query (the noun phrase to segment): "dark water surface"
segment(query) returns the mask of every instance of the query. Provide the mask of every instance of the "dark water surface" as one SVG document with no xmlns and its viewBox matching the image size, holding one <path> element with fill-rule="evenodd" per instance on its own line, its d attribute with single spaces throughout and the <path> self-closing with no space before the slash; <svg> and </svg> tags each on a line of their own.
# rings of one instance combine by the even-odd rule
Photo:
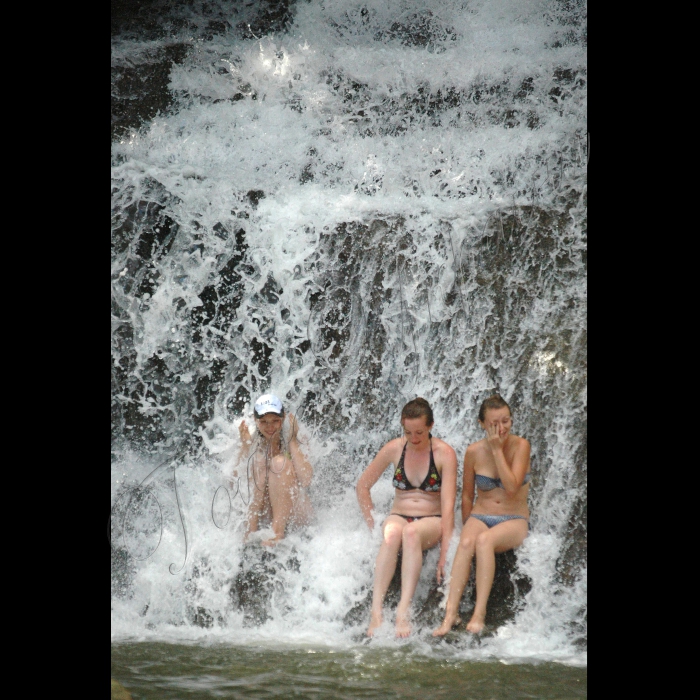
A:
<svg viewBox="0 0 700 700">
<path fill-rule="evenodd" d="M 508 664 L 498 661 L 471 661 L 413 655 L 409 645 L 396 649 L 373 649 L 368 647 L 346 650 L 222 646 L 210 646 L 139 642 L 112 644 L 111 675 L 126 687 L 134 699 L 167 700 L 182 698 L 260 698 L 284 697 L 307 698 L 410 698 L 450 700 L 511 700 L 530 698 L 545 700 L 561 700 L 587 697 L 587 669 L 543 662 Z"/>
</svg>

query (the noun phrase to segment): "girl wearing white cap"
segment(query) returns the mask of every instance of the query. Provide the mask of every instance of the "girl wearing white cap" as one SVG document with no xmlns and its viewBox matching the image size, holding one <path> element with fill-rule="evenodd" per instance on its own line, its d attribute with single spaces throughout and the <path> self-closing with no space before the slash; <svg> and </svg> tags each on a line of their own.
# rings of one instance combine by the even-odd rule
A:
<svg viewBox="0 0 700 700">
<path fill-rule="evenodd" d="M 252 493 L 244 537 L 245 541 L 251 533 L 269 525 L 276 535 L 262 542 L 264 546 L 273 546 L 284 537 L 287 528 L 307 524 L 312 516 L 312 506 L 305 490 L 311 482 L 313 469 L 300 448 L 297 437 L 298 425 L 293 413 L 288 415 L 290 440 L 283 439 L 284 408 L 279 398 L 272 394 L 264 394 L 254 404 L 254 415 L 257 431 L 253 439 L 244 419 L 238 427 L 242 443 L 239 461 L 247 458 L 249 481 Z"/>
</svg>

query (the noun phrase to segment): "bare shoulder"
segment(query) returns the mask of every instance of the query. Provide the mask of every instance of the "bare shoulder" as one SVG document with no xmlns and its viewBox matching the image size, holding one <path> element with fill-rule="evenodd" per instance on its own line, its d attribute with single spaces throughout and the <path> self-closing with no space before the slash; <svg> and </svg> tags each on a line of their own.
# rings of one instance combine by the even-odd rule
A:
<svg viewBox="0 0 700 700">
<path fill-rule="evenodd" d="M 389 457 L 391 461 L 394 461 L 394 458 L 398 458 L 403 448 L 404 442 L 403 438 L 394 438 L 385 444 L 380 450 L 379 454 L 381 454 Z"/>
<path fill-rule="evenodd" d="M 513 439 L 513 444 L 516 450 L 530 449 L 530 443 L 527 439 L 520 436 L 510 434 Z"/>
<path fill-rule="evenodd" d="M 451 457 L 456 457 L 456 453 L 454 449 L 447 443 L 443 440 L 439 438 L 432 438 L 433 448 L 434 452 L 446 458 Z"/>
<path fill-rule="evenodd" d="M 475 457 L 483 453 L 486 448 L 485 440 L 482 439 L 469 445 L 466 450 L 465 457 L 468 455 L 471 457 Z"/>
<path fill-rule="evenodd" d="M 457 460 L 456 452 L 449 444 L 438 438 L 433 438 L 433 451 L 436 465 L 441 469 L 446 466 L 450 468 L 454 467 L 456 470 Z"/>
</svg>

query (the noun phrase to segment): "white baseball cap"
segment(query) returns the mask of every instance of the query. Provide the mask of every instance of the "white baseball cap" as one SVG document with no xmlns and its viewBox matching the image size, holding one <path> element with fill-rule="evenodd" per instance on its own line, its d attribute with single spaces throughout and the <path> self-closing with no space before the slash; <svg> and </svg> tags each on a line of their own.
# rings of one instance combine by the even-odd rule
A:
<svg viewBox="0 0 700 700">
<path fill-rule="evenodd" d="M 275 413 L 281 415 L 284 411 L 282 403 L 278 397 L 272 394 L 265 394 L 258 398 L 254 405 L 255 412 L 259 417 L 267 413 Z"/>
</svg>

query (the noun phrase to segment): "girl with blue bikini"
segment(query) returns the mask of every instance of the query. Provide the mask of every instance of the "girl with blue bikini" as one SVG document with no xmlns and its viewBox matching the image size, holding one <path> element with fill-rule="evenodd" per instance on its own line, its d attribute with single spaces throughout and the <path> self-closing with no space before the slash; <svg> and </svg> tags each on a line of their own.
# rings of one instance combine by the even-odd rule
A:
<svg viewBox="0 0 700 700">
<path fill-rule="evenodd" d="M 433 426 L 433 413 L 426 399 L 416 398 L 405 405 L 401 414 L 403 437 L 394 439 L 385 444 L 360 476 L 356 488 L 360 509 L 371 532 L 374 528 L 373 506 L 369 490 L 392 463 L 395 495 L 391 511 L 382 526 L 382 541 L 375 565 L 371 618 L 367 633 L 371 637 L 382 623 L 383 601 L 397 566 L 398 552 L 402 549 L 401 584 L 401 597 L 396 609 L 396 637 L 407 637 L 411 631 L 409 616 L 411 602 L 421 573 L 423 551 L 440 543 L 440 555 L 436 571 L 438 583 L 442 581 L 448 548 L 454 527 L 454 512 L 456 493 L 457 459 L 455 451 L 444 441 L 431 435 L 430 431 Z"/>
<path fill-rule="evenodd" d="M 458 617 L 459 604 L 470 573 L 472 559 L 476 556 L 476 603 L 471 619 L 465 628 L 470 632 L 479 633 L 484 628 L 488 600 L 495 574 L 495 554 L 519 547 L 528 533 L 529 508 L 527 504 L 530 476 L 530 444 L 526 439 L 511 434 L 512 418 L 509 406 L 500 396 L 494 395 L 483 401 L 479 413 L 479 424 L 486 432 L 486 437 L 468 446 L 465 454 L 462 497 L 462 526 L 459 545 L 452 565 L 445 619 L 441 626 L 433 632 L 433 636 L 443 636 L 462 621 Z M 474 501 L 475 485 L 477 495 Z"/>
</svg>

